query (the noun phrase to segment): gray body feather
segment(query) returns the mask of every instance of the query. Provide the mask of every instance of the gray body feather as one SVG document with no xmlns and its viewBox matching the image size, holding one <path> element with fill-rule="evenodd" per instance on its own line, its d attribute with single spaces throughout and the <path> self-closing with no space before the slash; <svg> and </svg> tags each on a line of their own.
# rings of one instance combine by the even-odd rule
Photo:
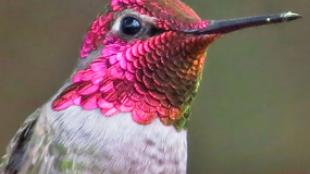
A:
<svg viewBox="0 0 310 174">
<path fill-rule="evenodd" d="M 174 127 L 162 125 L 158 120 L 151 124 L 146 126 L 140 125 L 132 121 L 130 113 L 124 113 L 111 117 L 103 117 L 99 110 L 89 111 L 85 111 L 76 106 L 60 112 L 53 111 L 50 106 L 50 101 L 28 119 L 23 127 L 12 141 L 8 149 L 8 153 L 5 157 L 1 168 L 3 174 L 26 174 L 30 173 L 39 174 L 106 174 L 157 174 L 161 173 L 172 174 L 179 174 L 186 173 L 187 144 L 186 137 L 186 131 L 176 131 Z M 32 130 L 28 130 L 31 134 L 27 142 L 23 142 L 23 147 L 18 147 L 21 136 L 28 125 L 33 125 Z M 21 151 L 15 148 L 25 148 Z M 16 154 L 16 152 L 22 152 L 22 154 Z"/>
</svg>

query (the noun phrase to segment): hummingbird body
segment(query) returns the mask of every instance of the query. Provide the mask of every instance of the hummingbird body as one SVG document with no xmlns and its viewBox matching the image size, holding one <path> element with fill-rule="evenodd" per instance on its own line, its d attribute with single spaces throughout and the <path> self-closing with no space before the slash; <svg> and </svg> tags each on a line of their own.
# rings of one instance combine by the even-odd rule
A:
<svg viewBox="0 0 310 174">
<path fill-rule="evenodd" d="M 52 108 L 53 102 L 62 91 L 72 84 L 68 81 L 54 97 L 31 115 L 13 139 L 8 148 L 8 154 L 18 155 L 14 158 L 8 155 L 3 158 L 3 162 L 0 170 L 5 174 L 19 173 L 56 174 L 73 174 L 77 173 L 96 174 L 112 174 L 116 173 L 127 174 L 137 174 L 144 173 L 155 174 L 160 173 L 179 174 L 186 173 L 187 151 L 187 130 L 178 130 L 171 126 L 167 126 L 157 119 L 147 126 L 133 122 L 131 113 L 119 113 L 109 117 L 103 116 L 101 111 L 97 110 L 85 110 L 77 105 L 64 110 L 56 111 Z M 86 59 L 82 59 L 78 65 L 78 69 L 86 67 L 95 56 L 99 55 L 97 50 Z M 24 148 L 19 146 L 24 143 L 19 141 L 21 136 L 26 143 Z M 23 148 L 22 154 L 16 153 L 16 148 Z"/>
<path fill-rule="evenodd" d="M 36 126 L 33 131 L 31 140 L 28 143 L 28 147 L 23 156 L 22 162 L 23 164 L 19 169 L 19 173 L 33 173 L 44 174 L 49 173 L 54 174 L 69 173 L 99 173 L 106 174 L 121 173 L 123 174 L 148 173 L 152 174 L 163 173 L 179 174 L 186 173 L 187 146 L 186 135 L 186 131 L 177 132 L 174 128 L 165 126 L 158 120 L 146 127 L 137 124 L 131 121 L 131 114 L 120 114 L 111 118 L 103 118 L 100 112 L 95 110 L 87 112 L 76 106 L 60 112 L 55 112 L 50 109 L 48 105 L 44 105 L 40 110 L 35 113 L 39 115 Z M 14 169 L 8 169 L 12 174 Z"/>
<path fill-rule="evenodd" d="M 297 19 L 299 15 L 291 12 L 274 15 L 218 21 L 203 20 L 189 7 L 178 0 L 112 0 L 106 13 L 98 17 L 93 23 L 85 38 L 81 51 L 81 58 L 71 77 L 57 93 L 45 104 L 28 118 L 25 123 L 12 140 L 0 168 L 0 174 L 80 174 L 185 174 L 187 158 L 187 133 L 186 129 L 190 114 L 190 106 L 197 92 L 206 59 L 206 49 L 213 41 L 225 33 L 248 27 Z"/>
<path fill-rule="evenodd" d="M 97 110 L 85 110 L 77 105 L 64 110 L 56 111 L 52 108 L 53 102 L 62 91 L 72 84 L 68 81 L 54 97 L 31 115 L 26 121 L 24 125 L 13 139 L 8 149 L 8 154 L 14 154 L 19 145 L 24 143 L 18 142 L 21 136 L 26 142 L 27 140 L 23 154 L 19 154 L 13 159 L 19 162 L 12 162 L 12 156 L 7 155 L 3 159 L 3 163 L 0 169 L 4 174 L 20 173 L 55 174 L 74 174 L 78 173 L 95 174 L 112 174 L 116 173 L 127 174 L 139 174 L 144 173 L 155 174 L 160 173 L 179 174 L 186 173 L 187 151 L 187 130 L 178 130 L 171 126 L 167 126 L 158 120 L 156 120 L 147 126 L 133 122 L 131 113 L 119 113 L 109 117 L 103 116 L 101 111 Z M 99 54 L 97 50 L 86 59 L 82 59 L 79 64 L 77 69 L 84 68 Z"/>
</svg>

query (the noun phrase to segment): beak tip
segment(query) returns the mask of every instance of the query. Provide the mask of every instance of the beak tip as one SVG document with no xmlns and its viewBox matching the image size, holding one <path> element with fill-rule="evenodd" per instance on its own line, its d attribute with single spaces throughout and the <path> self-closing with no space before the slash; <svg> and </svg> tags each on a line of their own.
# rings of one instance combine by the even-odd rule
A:
<svg viewBox="0 0 310 174">
<path fill-rule="evenodd" d="M 300 14 L 292 12 L 293 11 L 289 11 L 287 12 L 281 14 L 281 15 L 283 18 L 284 19 L 288 21 L 291 21 L 296 20 L 302 18 L 302 16 Z"/>
</svg>

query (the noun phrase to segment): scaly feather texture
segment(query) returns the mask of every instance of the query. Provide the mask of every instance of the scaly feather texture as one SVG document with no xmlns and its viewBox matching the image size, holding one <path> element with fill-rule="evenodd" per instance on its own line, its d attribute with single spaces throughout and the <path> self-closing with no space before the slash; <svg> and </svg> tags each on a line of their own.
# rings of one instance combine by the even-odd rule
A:
<svg viewBox="0 0 310 174">
<path fill-rule="evenodd" d="M 181 2 L 173 0 L 163 1 L 155 1 L 145 0 L 137 1 L 134 0 L 130 1 L 112 1 L 111 8 L 106 14 L 100 16 L 96 19 L 86 37 L 81 53 L 81 57 L 86 57 L 92 50 L 104 45 L 104 48 L 96 60 L 91 63 L 88 67 L 77 72 L 73 78 L 73 82 L 54 102 L 52 107 L 56 110 L 63 110 L 73 105 L 77 105 L 82 107 L 86 110 L 100 109 L 104 116 L 113 116 L 120 112 L 131 112 L 134 120 L 140 124 L 149 124 L 158 117 L 165 125 L 173 124 L 179 128 L 183 128 L 187 119 L 191 102 L 197 91 L 201 74 L 205 61 L 205 53 L 206 47 L 216 38 L 208 35 L 196 36 L 181 33 L 180 30 L 189 30 L 193 28 L 207 27 L 208 21 L 202 21 L 195 12 Z M 140 37 L 128 40 L 120 37 L 119 32 L 118 19 L 125 15 L 139 16 L 153 25 L 160 33 L 151 37 Z"/>
</svg>

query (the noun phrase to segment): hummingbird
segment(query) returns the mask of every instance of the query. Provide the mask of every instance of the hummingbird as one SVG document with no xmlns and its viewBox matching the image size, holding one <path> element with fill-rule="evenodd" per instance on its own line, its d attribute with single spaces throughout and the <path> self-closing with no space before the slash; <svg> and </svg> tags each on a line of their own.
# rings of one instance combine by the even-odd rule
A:
<svg viewBox="0 0 310 174">
<path fill-rule="evenodd" d="M 187 170 L 187 127 L 191 114 L 191 104 L 197 93 L 206 61 L 208 46 L 223 35 L 235 31 L 246 28 L 295 20 L 301 17 L 298 13 L 286 12 L 277 14 L 219 20 L 204 20 L 191 8 L 179 0 L 110 0 L 106 11 L 95 19 L 86 35 L 80 51 L 80 58 L 77 66 L 70 77 L 53 97 L 28 117 L 11 141 L 2 160 L 0 174 L 151 174 L 185 174 Z"/>
</svg>

